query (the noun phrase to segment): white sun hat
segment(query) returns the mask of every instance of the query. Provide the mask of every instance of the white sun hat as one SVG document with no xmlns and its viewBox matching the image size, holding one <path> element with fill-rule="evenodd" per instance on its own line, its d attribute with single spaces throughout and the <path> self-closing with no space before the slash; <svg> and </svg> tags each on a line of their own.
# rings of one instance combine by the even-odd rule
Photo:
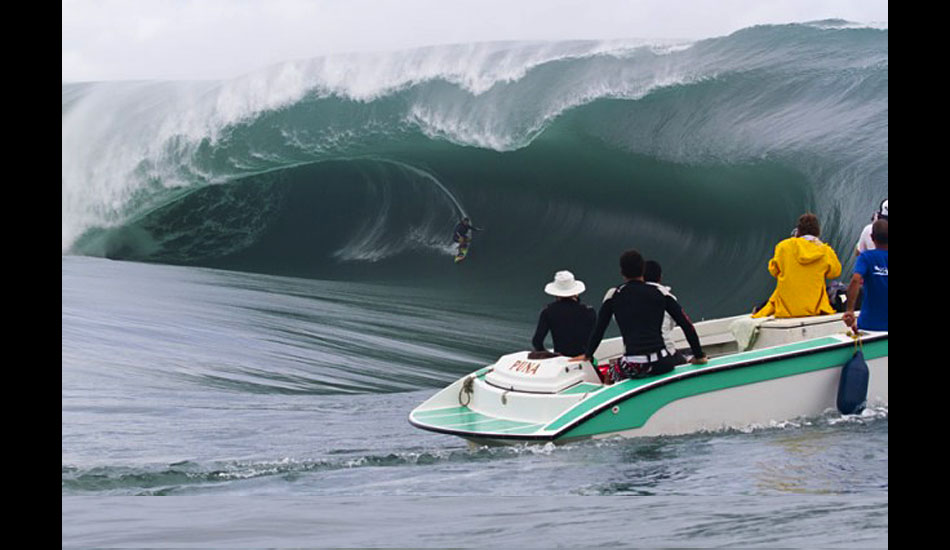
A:
<svg viewBox="0 0 950 550">
<path fill-rule="evenodd" d="M 546 285 L 544 290 L 547 294 L 560 297 L 570 297 L 578 295 L 584 292 L 586 288 L 583 282 L 576 280 L 571 272 L 566 270 L 555 273 L 554 281 Z"/>
</svg>

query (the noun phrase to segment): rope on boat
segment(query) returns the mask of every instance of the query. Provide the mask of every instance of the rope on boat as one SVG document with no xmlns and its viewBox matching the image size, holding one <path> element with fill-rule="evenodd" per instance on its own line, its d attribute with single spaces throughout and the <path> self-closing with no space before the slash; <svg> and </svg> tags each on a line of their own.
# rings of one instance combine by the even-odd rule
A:
<svg viewBox="0 0 950 550">
<path fill-rule="evenodd" d="M 855 352 L 859 351 L 859 350 L 863 352 L 863 343 L 860 332 L 856 329 L 852 329 L 852 331 L 848 334 L 855 342 Z"/>
<path fill-rule="evenodd" d="M 475 376 L 468 376 L 463 383 L 459 393 L 459 402 L 463 407 L 467 407 L 471 402 L 472 396 L 474 389 L 474 384 Z M 468 398 L 464 403 L 463 401 L 462 394 L 467 394 Z"/>
</svg>

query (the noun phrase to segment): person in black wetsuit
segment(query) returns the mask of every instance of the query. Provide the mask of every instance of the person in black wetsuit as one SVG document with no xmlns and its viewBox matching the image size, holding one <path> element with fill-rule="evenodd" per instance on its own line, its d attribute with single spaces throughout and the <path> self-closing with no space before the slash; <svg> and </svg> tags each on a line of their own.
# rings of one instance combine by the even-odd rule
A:
<svg viewBox="0 0 950 550">
<path fill-rule="evenodd" d="M 621 273 L 625 281 L 622 285 L 608 291 L 601 306 L 595 327 L 591 335 L 584 354 L 574 357 L 575 361 L 585 360 L 591 361 L 596 350 L 612 317 L 616 318 L 625 345 L 625 354 L 612 372 L 613 381 L 618 381 L 627 378 L 640 378 L 662 374 L 670 371 L 675 367 L 676 361 L 665 348 L 661 327 L 665 313 L 669 313 L 675 322 L 681 327 L 693 353 L 692 364 L 703 364 L 708 360 L 702 349 L 698 336 L 691 322 L 676 299 L 644 281 L 644 260 L 641 254 L 635 250 L 628 250 L 620 256 Z"/>
<path fill-rule="evenodd" d="M 470 230 L 479 231 L 483 229 L 475 227 L 471 224 L 469 217 L 465 217 L 455 226 L 453 237 L 453 241 L 460 244 L 460 245 L 466 243 L 471 240 Z"/>
<path fill-rule="evenodd" d="M 560 271 L 555 274 L 554 281 L 545 286 L 545 292 L 558 298 L 541 311 L 532 344 L 535 351 L 545 351 L 544 341 L 549 331 L 552 337 L 554 352 L 563 355 L 572 357 L 584 352 L 592 329 L 596 320 L 596 313 L 593 308 L 580 302 L 579 296 L 586 288 L 583 282 L 576 280 L 570 271 Z"/>
</svg>

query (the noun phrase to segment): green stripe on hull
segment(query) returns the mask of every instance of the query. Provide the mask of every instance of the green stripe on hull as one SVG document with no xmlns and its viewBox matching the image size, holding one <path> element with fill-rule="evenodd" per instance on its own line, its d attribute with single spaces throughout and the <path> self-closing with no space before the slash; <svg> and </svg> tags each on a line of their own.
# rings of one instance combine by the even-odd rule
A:
<svg viewBox="0 0 950 550">
<path fill-rule="evenodd" d="M 655 412 L 664 406 L 677 400 L 704 393 L 786 377 L 839 366 L 846 362 L 854 354 L 854 347 L 843 347 L 838 349 L 747 366 L 687 378 L 649 390 L 629 401 L 621 402 L 618 414 L 614 414 L 610 408 L 606 409 L 559 436 L 565 438 L 585 437 L 600 434 L 641 428 Z M 634 388 L 663 379 L 658 377 L 642 380 L 629 380 L 616 385 L 619 390 L 609 393 L 605 391 L 593 398 L 586 400 L 546 427 L 546 431 L 555 431 L 585 414 Z M 888 340 L 864 343 L 864 356 L 868 360 L 888 355 Z M 724 365 L 735 361 L 710 361 L 707 365 L 695 366 L 689 369 L 677 369 L 667 377 L 717 364 Z M 810 342 L 809 346 L 798 346 L 800 350 L 818 345 L 819 340 Z M 794 346 L 782 346 L 779 352 L 786 353 Z M 828 339 L 830 343 L 838 343 L 833 339 Z"/>
<path fill-rule="evenodd" d="M 421 411 L 412 412 L 413 416 L 419 419 L 432 417 L 435 416 L 444 416 L 457 414 L 471 410 L 466 407 L 459 406 L 457 407 L 450 407 Z"/>
<path fill-rule="evenodd" d="M 536 432 L 543 424 L 496 418 L 473 411 L 466 407 L 450 407 L 414 413 L 414 417 L 417 421 L 432 427 L 449 430 L 459 430 L 483 433 L 488 432 L 526 434 Z"/>
<path fill-rule="evenodd" d="M 592 393 L 599 390 L 605 386 L 598 384 L 582 383 L 572 387 L 560 392 L 561 395 L 570 394 L 577 394 Z"/>
<path fill-rule="evenodd" d="M 502 430 L 498 430 L 502 433 L 507 434 L 528 435 L 533 434 L 543 427 L 542 422 L 537 424 L 530 424 L 520 427 Z"/>
<path fill-rule="evenodd" d="M 549 425 L 546 429 L 550 431 L 556 431 L 581 416 L 603 404 L 632 390 L 655 382 L 662 379 L 680 375 L 687 372 L 721 366 L 770 357 L 792 352 L 800 351 L 825 345 L 840 343 L 836 338 L 828 337 L 773 348 L 740 353 L 714 359 L 703 365 L 683 365 L 664 375 L 642 379 L 629 379 L 612 385 L 587 399 L 577 406 L 568 411 Z"/>
</svg>

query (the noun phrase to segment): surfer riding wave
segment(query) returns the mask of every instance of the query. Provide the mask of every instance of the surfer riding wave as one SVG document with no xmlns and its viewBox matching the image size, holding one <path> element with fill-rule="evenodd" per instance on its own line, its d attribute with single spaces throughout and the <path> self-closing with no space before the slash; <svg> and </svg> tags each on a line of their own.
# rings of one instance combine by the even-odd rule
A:
<svg viewBox="0 0 950 550">
<path fill-rule="evenodd" d="M 463 217 L 461 221 L 455 226 L 453 237 L 453 241 L 458 244 L 458 248 L 455 260 L 457 263 L 466 257 L 470 243 L 472 239 L 471 231 L 481 231 L 482 229 L 472 225 L 469 217 Z"/>
</svg>

